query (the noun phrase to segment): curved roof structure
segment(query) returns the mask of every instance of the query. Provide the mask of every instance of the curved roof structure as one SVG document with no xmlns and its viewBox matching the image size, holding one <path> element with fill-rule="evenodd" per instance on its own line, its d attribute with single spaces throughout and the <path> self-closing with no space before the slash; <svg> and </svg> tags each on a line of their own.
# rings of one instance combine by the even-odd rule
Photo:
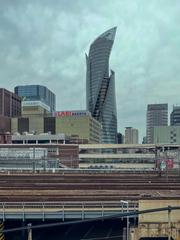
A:
<svg viewBox="0 0 180 240">
<path fill-rule="evenodd" d="M 92 44 L 94 44 L 94 42 L 100 38 L 103 38 L 109 40 L 114 41 L 117 27 L 114 27 L 110 29 L 103 33 L 97 38 L 96 38 Z"/>
</svg>

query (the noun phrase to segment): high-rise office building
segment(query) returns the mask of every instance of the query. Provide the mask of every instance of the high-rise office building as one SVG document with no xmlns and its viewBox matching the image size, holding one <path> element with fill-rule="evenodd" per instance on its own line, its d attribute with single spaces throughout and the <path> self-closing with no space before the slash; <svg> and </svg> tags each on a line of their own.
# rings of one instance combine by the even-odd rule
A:
<svg viewBox="0 0 180 240">
<path fill-rule="evenodd" d="M 143 136 L 142 144 L 146 144 L 147 143 L 147 139 L 146 136 Z"/>
<path fill-rule="evenodd" d="M 118 132 L 117 135 L 117 143 L 119 144 L 123 144 L 124 142 L 124 135 L 122 133 Z"/>
<path fill-rule="evenodd" d="M 115 28 L 110 29 L 99 36 L 90 46 L 89 55 L 86 55 L 87 70 L 86 75 L 86 92 L 87 110 L 91 112 L 92 116 L 99 121 L 102 125 L 102 132 L 101 137 L 103 143 L 117 143 L 117 117 L 116 108 L 115 85 L 115 75 L 114 71 L 109 72 L 109 59 L 116 32 L 116 26 Z"/>
<path fill-rule="evenodd" d="M 171 112 L 170 119 L 170 125 L 173 126 L 180 126 L 180 106 L 173 106 L 173 111 Z"/>
<path fill-rule="evenodd" d="M 126 127 L 125 132 L 125 144 L 138 144 L 139 142 L 138 129 L 137 129 L 130 127 Z"/>
<path fill-rule="evenodd" d="M 168 124 L 168 104 L 148 104 L 147 109 L 147 114 L 146 131 L 147 143 L 153 143 L 153 131 L 155 126 L 167 126 Z"/>
<path fill-rule="evenodd" d="M 16 117 L 21 115 L 21 98 L 19 97 L 15 94 L 3 88 L 0 88 L 0 133 L 3 134 L 11 131 L 10 118 L 12 117 Z"/>
<path fill-rule="evenodd" d="M 37 85 L 24 85 L 20 86 L 16 86 L 14 90 L 16 94 L 22 98 L 22 106 L 27 107 L 37 106 L 38 107 L 43 108 L 50 112 L 54 112 L 56 108 L 56 99 L 55 94 L 46 87 L 45 86 Z"/>
<path fill-rule="evenodd" d="M 9 117 L 13 117 L 20 116 L 21 114 L 21 98 L 19 97 L 15 94 L 3 88 L 0 88 L 0 115 L 2 116 Z"/>
</svg>

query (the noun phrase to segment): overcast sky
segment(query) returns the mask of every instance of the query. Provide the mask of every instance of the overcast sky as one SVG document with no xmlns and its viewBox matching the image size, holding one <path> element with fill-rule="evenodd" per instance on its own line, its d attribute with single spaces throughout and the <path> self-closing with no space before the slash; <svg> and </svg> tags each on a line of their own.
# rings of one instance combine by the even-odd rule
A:
<svg viewBox="0 0 180 240">
<path fill-rule="evenodd" d="M 15 85 L 26 84 L 42 84 L 51 89 L 57 95 L 57 110 L 85 109 L 86 105 L 86 73 L 85 52 L 89 52 L 89 46 L 96 37 L 110 28 L 117 26 L 117 32 L 110 60 L 110 66 L 116 73 L 116 92 L 118 119 L 118 129 L 123 133 L 126 126 L 131 126 L 139 129 L 141 136 L 145 135 L 146 115 L 146 104 L 151 103 L 169 103 L 169 112 L 174 104 L 180 104 L 180 0 L 57 0 L 0 0 L 0 86 L 13 91 Z"/>
</svg>

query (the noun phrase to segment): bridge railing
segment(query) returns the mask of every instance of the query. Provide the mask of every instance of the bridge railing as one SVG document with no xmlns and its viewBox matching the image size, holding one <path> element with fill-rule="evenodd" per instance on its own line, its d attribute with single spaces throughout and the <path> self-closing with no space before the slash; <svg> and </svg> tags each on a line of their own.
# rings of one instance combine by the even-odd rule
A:
<svg viewBox="0 0 180 240">
<path fill-rule="evenodd" d="M 128 201 L 128 206 L 120 201 L 92 201 L 90 202 L 0 202 L 0 218 L 4 221 L 7 219 L 21 219 L 24 221 L 27 219 L 42 219 L 43 221 L 46 219 L 60 219 L 64 221 L 66 219 L 86 219 L 98 217 L 102 217 L 106 216 L 110 214 L 130 212 L 133 211 L 138 210 L 138 203 L 134 201 Z"/>
<path fill-rule="evenodd" d="M 120 208 L 123 210 L 122 211 L 127 209 L 127 205 L 123 203 L 120 201 L 93 201 L 85 202 L 87 201 L 79 202 L 65 201 L 67 202 L 0 202 L 0 209 L 33 209 L 31 208 L 42 209 L 40 208 L 46 209 L 62 208 L 91 208 L 110 208 Z M 138 202 L 134 201 L 129 201 L 129 207 L 128 205 L 129 210 L 134 210 L 138 208 Z"/>
</svg>

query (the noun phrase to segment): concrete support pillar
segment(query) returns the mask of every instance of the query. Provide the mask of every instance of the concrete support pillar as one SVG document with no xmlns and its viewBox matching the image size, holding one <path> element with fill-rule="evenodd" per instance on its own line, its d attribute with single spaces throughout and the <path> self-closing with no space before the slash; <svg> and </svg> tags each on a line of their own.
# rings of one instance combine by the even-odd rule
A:
<svg viewBox="0 0 180 240">
<path fill-rule="evenodd" d="M 180 148 L 178 148 L 178 161 L 179 173 L 179 177 L 180 175 Z"/>
</svg>

